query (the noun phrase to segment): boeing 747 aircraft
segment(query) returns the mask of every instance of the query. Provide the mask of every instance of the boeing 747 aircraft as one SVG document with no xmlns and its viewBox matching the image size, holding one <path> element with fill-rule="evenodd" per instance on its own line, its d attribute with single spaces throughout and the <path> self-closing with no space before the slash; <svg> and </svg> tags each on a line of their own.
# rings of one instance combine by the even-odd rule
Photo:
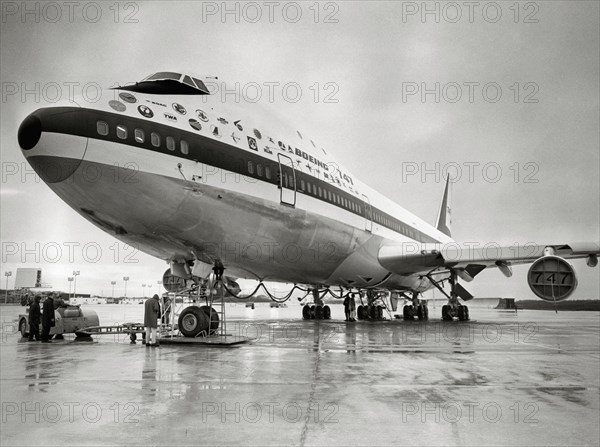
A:
<svg viewBox="0 0 600 447">
<path fill-rule="evenodd" d="M 436 286 L 449 300 L 442 310 L 443 320 L 469 320 L 468 307 L 462 303 L 473 297 L 457 280 L 470 281 L 485 268 L 496 267 L 506 276 L 512 276 L 511 265 L 532 263 L 526 279 L 534 293 L 544 300 L 559 301 L 568 298 L 577 286 L 575 271 L 565 259 L 586 258 L 588 266 L 595 267 L 600 249 L 598 242 L 496 247 L 487 250 L 462 248 L 451 237 L 447 182 L 435 228 L 361 182 L 315 142 L 255 105 L 222 102 L 220 97 L 210 94 L 206 81 L 184 73 L 158 72 L 135 84 L 109 90 L 103 100 L 91 107 L 74 103 L 70 106 L 41 108 L 24 119 L 18 131 L 18 141 L 25 158 L 49 187 L 84 218 L 122 241 L 170 263 L 167 275 L 198 283 L 215 271 L 218 277 L 225 269 L 229 277 L 300 284 L 312 290 L 315 306 L 304 311 L 304 317 L 329 317 L 323 303 L 323 291 L 332 286 L 367 292 L 367 309 L 381 292 L 387 293 L 393 305 L 401 297 L 413 303 L 404 307 L 404 318 L 428 319 L 428 309 L 419 299 L 421 293 Z M 203 329 L 198 322 L 196 307 L 182 311 L 184 335 L 194 336 Z"/>
</svg>

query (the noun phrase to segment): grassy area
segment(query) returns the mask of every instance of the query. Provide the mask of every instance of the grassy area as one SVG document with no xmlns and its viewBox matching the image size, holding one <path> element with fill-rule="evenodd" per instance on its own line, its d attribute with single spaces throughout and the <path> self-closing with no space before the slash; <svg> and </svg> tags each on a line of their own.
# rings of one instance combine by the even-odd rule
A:
<svg viewBox="0 0 600 447">
<path fill-rule="evenodd" d="M 556 309 L 564 311 L 600 311 L 600 300 L 567 300 L 556 303 Z M 551 302 L 540 300 L 523 300 L 515 302 L 518 309 L 543 310 L 554 310 L 555 306 L 553 302 Z"/>
</svg>

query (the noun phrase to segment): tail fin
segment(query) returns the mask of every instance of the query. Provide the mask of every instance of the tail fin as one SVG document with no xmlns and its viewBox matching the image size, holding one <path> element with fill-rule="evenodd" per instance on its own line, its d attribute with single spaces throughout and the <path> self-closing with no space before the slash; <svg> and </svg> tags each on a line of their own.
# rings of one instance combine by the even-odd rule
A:
<svg viewBox="0 0 600 447">
<path fill-rule="evenodd" d="M 448 175 L 446 182 L 444 193 L 441 204 L 437 220 L 436 227 L 439 231 L 443 233 L 449 237 L 451 237 L 451 212 L 449 196 L 450 190 L 450 180 Z"/>
</svg>

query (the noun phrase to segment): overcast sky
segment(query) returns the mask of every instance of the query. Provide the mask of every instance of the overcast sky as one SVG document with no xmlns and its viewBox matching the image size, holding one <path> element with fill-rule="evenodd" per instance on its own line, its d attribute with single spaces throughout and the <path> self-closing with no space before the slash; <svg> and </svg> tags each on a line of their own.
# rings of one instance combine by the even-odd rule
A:
<svg viewBox="0 0 600 447">
<path fill-rule="evenodd" d="M 23 15 L 22 2 L 2 2 L 0 74 L 2 83 L 1 124 L 2 189 L 1 198 L 2 282 L 6 272 L 21 267 L 42 267 L 44 279 L 56 289 L 68 290 L 67 277 L 79 269 L 78 291 L 111 295 L 110 280 L 118 280 L 114 295 L 123 294 L 123 276 L 129 276 L 128 295 L 143 295 L 142 284 L 152 284 L 153 293 L 167 265 L 140 252 L 127 259 L 124 245 L 80 217 L 32 175 L 23 175 L 28 168 L 16 142 L 17 127 L 25 116 L 58 96 L 68 99 L 68 82 L 79 95 L 86 84 L 91 98 L 97 85 L 108 87 L 138 80 L 160 69 L 188 71 L 242 86 L 279 82 L 271 104 L 265 86 L 259 104 L 270 108 L 337 157 L 354 175 L 429 222 L 434 224 L 443 188 L 441 173 L 462 174 L 453 185 L 453 237 L 460 241 L 487 243 L 564 243 L 599 239 L 599 146 L 599 2 L 522 2 L 517 9 L 512 2 L 465 4 L 426 3 L 427 9 L 440 12 L 422 15 L 422 2 L 349 2 L 309 3 L 278 2 L 271 11 L 266 3 L 228 3 L 233 13 L 221 15 L 222 2 L 150 2 L 121 3 L 79 2 L 71 12 L 65 3 L 26 3 L 33 12 Z M 497 270 L 485 271 L 467 288 L 477 296 L 534 297 L 525 283 L 526 267 L 518 267 L 510 281 Z M 576 298 L 599 298 L 599 269 L 589 269 L 583 261 L 574 261 L 580 277 Z M 293 103 L 282 87 L 289 82 L 299 85 L 303 96 Z M 66 244 L 77 243 L 72 261 Z"/>
</svg>

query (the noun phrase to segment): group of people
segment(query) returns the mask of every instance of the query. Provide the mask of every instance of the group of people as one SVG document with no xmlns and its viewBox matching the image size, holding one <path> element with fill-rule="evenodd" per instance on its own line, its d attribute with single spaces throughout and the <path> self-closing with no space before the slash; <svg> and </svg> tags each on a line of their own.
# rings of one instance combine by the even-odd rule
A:
<svg viewBox="0 0 600 447">
<path fill-rule="evenodd" d="M 41 295 L 36 295 L 30 305 L 29 314 L 29 334 L 28 341 L 41 341 L 43 343 L 50 343 L 50 329 L 55 326 L 55 302 L 53 296 L 51 295 L 46 298 L 42 304 L 43 308 L 40 308 Z M 41 322 L 42 327 L 42 331 L 40 336 L 39 328 Z"/>
<path fill-rule="evenodd" d="M 356 322 L 356 306 L 355 302 L 354 293 L 349 293 L 344 300 L 343 305 L 344 305 L 345 315 L 346 316 L 345 321 Z"/>
<path fill-rule="evenodd" d="M 159 296 L 156 294 L 145 302 L 144 315 L 145 339 L 143 342 L 148 347 L 155 347 L 159 345 L 157 338 L 158 319 L 160 319 L 163 324 L 170 324 L 171 304 L 169 297 L 165 296 L 163 299 L 163 305 L 164 311 L 161 319 L 161 306 Z"/>
</svg>

